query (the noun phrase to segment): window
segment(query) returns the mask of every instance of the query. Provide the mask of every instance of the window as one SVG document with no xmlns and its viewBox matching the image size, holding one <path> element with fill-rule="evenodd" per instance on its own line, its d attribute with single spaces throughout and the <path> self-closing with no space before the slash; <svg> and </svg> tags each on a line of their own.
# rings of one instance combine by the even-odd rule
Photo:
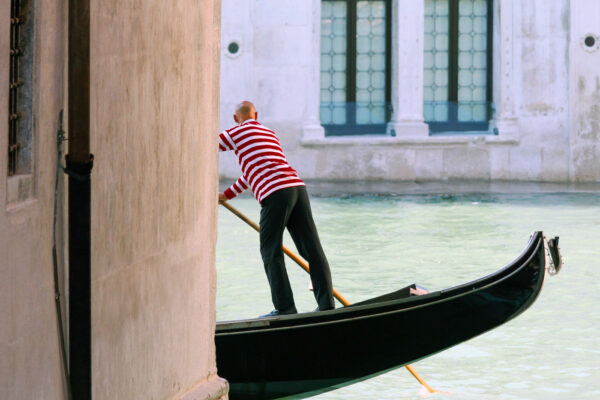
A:
<svg viewBox="0 0 600 400">
<path fill-rule="evenodd" d="M 8 176 L 31 173 L 32 131 L 32 80 L 33 58 L 33 23 L 31 2 L 26 0 L 11 0 L 10 35 L 9 90 L 9 123 L 8 164 Z"/>
<path fill-rule="evenodd" d="M 9 139 L 8 176 L 16 174 L 18 151 L 19 151 L 17 139 L 18 127 L 19 127 L 18 98 L 19 86 L 21 86 L 19 78 L 19 70 L 20 48 L 19 44 L 20 24 L 20 1 L 16 0 L 11 0 L 10 35 L 10 52 L 9 83 Z"/>
<path fill-rule="evenodd" d="M 424 119 L 429 125 L 430 133 L 449 131 L 487 131 L 492 114 L 492 14 L 493 0 L 425 0 L 424 106 Z"/>
<path fill-rule="evenodd" d="M 320 85 L 320 117 L 326 135 L 373 134 L 384 134 L 391 114 L 390 99 L 391 39 L 391 0 L 371 0 L 367 1 L 349 0 L 322 0 L 321 32 Z"/>
</svg>

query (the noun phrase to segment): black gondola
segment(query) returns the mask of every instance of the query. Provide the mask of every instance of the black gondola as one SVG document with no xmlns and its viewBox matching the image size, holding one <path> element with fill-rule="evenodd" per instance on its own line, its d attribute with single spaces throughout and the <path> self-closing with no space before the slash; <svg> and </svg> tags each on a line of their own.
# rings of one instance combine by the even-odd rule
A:
<svg viewBox="0 0 600 400">
<path fill-rule="evenodd" d="M 534 302 L 542 288 L 546 270 L 546 248 L 543 233 L 538 231 L 532 235 L 527 247 L 516 260 L 493 274 L 459 286 L 418 296 L 410 295 L 410 286 L 392 293 L 331 311 L 299 314 L 279 317 L 217 323 L 215 338 L 218 374 L 227 379 L 230 385 L 229 399 L 271 399 L 288 396 L 304 398 L 357 382 L 414 362 L 463 342 L 503 324 L 525 310 Z M 548 241 L 553 253 L 551 259 L 557 273 L 561 265 L 557 238 Z"/>
</svg>

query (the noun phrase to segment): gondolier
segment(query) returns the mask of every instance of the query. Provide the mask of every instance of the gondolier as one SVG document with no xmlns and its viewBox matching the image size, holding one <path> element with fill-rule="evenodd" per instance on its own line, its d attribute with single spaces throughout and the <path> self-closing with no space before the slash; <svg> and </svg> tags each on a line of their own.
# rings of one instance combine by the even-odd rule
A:
<svg viewBox="0 0 600 400">
<path fill-rule="evenodd" d="M 260 223 L 260 251 L 270 286 L 272 299 L 275 310 L 263 316 L 273 316 L 297 313 L 289 280 L 285 266 L 282 247 L 284 230 L 287 228 L 301 256 L 308 261 L 315 296 L 319 310 L 327 310 L 335 308 L 330 269 L 319 239 L 316 227 L 313 220 L 308 195 L 304 183 L 293 168 L 288 164 L 276 134 L 258 122 L 255 106 L 250 101 L 244 101 L 236 107 L 234 119 L 238 126 L 219 133 L 219 151 L 235 151 L 243 174 L 234 184 L 218 196 L 220 202 L 232 199 L 250 187 L 261 206 Z"/>
</svg>

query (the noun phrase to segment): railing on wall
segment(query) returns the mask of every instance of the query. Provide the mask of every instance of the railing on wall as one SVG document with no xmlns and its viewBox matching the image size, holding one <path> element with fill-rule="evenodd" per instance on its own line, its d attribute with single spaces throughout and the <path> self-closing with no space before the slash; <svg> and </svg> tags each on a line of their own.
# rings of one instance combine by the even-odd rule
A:
<svg viewBox="0 0 600 400">
<path fill-rule="evenodd" d="M 8 134 L 9 138 L 8 149 L 8 175 L 11 176 L 17 174 L 17 165 L 20 147 L 18 142 L 19 124 L 21 116 L 19 110 L 19 89 L 22 85 L 22 81 L 20 78 L 20 61 L 22 52 L 20 46 L 20 27 L 22 23 L 21 8 L 21 0 L 11 0 L 10 33 L 10 52 L 9 75 L 9 127 Z"/>
</svg>

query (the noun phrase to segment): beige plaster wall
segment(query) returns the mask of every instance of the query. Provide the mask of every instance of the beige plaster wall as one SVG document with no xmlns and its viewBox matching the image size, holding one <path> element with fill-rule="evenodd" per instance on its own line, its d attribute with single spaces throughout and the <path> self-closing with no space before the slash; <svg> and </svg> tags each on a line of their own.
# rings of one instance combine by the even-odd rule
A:
<svg viewBox="0 0 600 400">
<path fill-rule="evenodd" d="M 175 0 L 167 2 L 144 2 L 137 0 L 107 0 L 92 2 L 91 16 L 91 148 L 95 156 L 92 185 L 92 258 L 93 394 L 96 399 L 157 399 L 181 397 L 190 391 L 207 392 L 202 387 L 211 387 L 208 398 L 223 396 L 227 384 L 216 376 L 214 340 L 216 279 L 214 265 L 217 222 L 217 148 L 219 81 L 220 0 Z"/>
<path fill-rule="evenodd" d="M 216 281 L 214 263 L 217 220 L 217 145 L 215 133 L 218 129 L 220 6 L 219 0 L 155 2 L 112 1 L 92 2 L 91 19 L 91 148 L 96 160 L 92 175 L 92 264 L 93 398 L 98 399 L 208 399 L 227 398 L 227 383 L 216 375 L 214 342 Z M 7 178 L 7 151 L 0 151 L 0 360 L 0 399 L 65 399 L 54 300 L 52 257 L 52 226 L 58 114 L 65 101 L 66 1 L 40 0 L 36 3 L 33 109 L 34 121 L 33 174 Z M 64 280 L 63 248 L 65 191 L 61 180 L 58 239 L 61 284 Z M 9 24 L 0 24 L 0 51 L 6 55 L 9 49 Z M 0 87 L 8 88 L 8 56 L 0 58 Z M 8 96 L 0 96 L 0 120 L 8 121 Z M 0 124 L 0 148 L 8 148 L 7 123 Z M 0 19 L 9 21 L 10 2 L 0 2 Z M 20 196 L 19 182 L 28 182 L 34 185 Z M 19 197 L 11 194 L 16 187 Z"/>
<path fill-rule="evenodd" d="M 9 31 L 10 1 L 0 2 L 0 20 L 5 21 L 0 27 L 0 53 L 6 55 L 0 58 L 0 86 L 3 90 L 0 102 L 0 154 L 0 399 L 65 399 L 54 301 L 52 251 L 52 235 L 54 184 L 56 156 L 56 133 L 58 126 L 58 113 L 62 107 L 65 93 L 63 76 L 64 60 L 64 2 L 56 0 L 35 1 L 35 45 L 33 103 L 34 120 L 33 131 L 33 174 L 7 178 L 8 112 Z M 8 202 L 7 188 L 25 177 L 34 187 L 25 197 Z M 59 254 L 62 248 L 62 241 L 58 240 Z"/>
</svg>

